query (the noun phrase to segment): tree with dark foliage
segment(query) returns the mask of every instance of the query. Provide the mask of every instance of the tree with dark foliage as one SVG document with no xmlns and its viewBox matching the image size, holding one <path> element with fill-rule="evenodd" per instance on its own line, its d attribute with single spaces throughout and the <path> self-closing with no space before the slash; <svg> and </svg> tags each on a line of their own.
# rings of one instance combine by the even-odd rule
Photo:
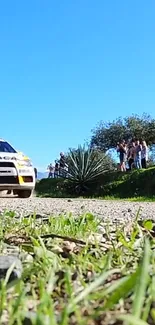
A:
<svg viewBox="0 0 155 325">
<path fill-rule="evenodd" d="M 155 119 L 148 115 L 144 113 L 141 117 L 137 115 L 133 115 L 128 117 L 122 118 L 120 117 L 115 120 L 111 122 L 103 122 L 101 121 L 99 125 L 93 130 L 93 134 L 91 140 L 91 147 L 99 149 L 105 152 L 110 149 L 116 149 L 117 143 L 124 139 L 127 142 L 134 139 L 145 140 L 151 149 L 155 143 Z"/>
</svg>

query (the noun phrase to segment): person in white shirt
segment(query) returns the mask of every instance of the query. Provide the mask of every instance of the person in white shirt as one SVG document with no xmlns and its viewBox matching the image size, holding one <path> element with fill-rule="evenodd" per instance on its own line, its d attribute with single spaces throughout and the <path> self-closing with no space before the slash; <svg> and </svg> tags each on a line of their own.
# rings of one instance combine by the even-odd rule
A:
<svg viewBox="0 0 155 325">
<path fill-rule="evenodd" d="M 141 157 L 142 149 L 142 145 L 141 145 L 139 140 L 136 141 L 135 154 L 135 164 L 137 169 L 141 169 L 142 167 L 141 163 L 142 155 Z"/>
<path fill-rule="evenodd" d="M 146 169 L 147 168 L 148 154 L 148 148 L 146 144 L 146 141 L 142 141 L 142 145 L 141 158 L 141 162 L 142 168 Z"/>
</svg>

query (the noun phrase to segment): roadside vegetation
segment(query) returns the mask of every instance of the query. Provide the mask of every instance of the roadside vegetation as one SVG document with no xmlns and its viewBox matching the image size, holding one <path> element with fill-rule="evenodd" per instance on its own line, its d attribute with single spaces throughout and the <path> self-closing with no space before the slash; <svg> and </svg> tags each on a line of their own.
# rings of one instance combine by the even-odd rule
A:
<svg viewBox="0 0 155 325">
<path fill-rule="evenodd" d="M 88 146 L 80 146 L 76 149 L 70 149 L 66 156 L 69 171 L 69 175 L 68 179 L 44 179 L 36 183 L 36 193 L 38 196 L 51 197 L 70 197 L 105 198 L 125 199 L 142 200 L 154 200 L 155 194 L 155 143 L 154 139 L 155 119 L 143 112 L 142 116 L 134 115 L 123 118 L 120 117 L 113 121 L 109 122 L 101 121 L 93 131 L 92 129 L 92 136 Z M 149 148 L 149 153 L 148 170 L 134 170 L 130 172 L 123 173 L 117 172 L 117 166 L 111 155 L 106 152 L 116 151 L 117 143 L 124 139 L 127 143 L 133 139 L 145 140 Z"/>
<path fill-rule="evenodd" d="M 126 199 L 134 201 L 155 201 L 155 167 L 152 167 L 145 170 L 135 170 L 131 172 L 127 173 L 118 172 L 114 171 L 110 171 L 106 172 L 93 182 L 89 184 L 85 190 L 78 194 L 74 189 L 78 183 L 74 184 L 73 179 L 72 181 L 60 179 L 43 179 L 36 184 L 36 193 L 38 196 L 49 197 L 78 197 L 80 196 L 88 198 L 113 199 Z"/>
<path fill-rule="evenodd" d="M 1 255 L 12 249 L 16 250 L 23 262 L 23 272 L 20 279 L 9 283 L 9 270 L 5 279 L 0 282 L 0 323 L 4 325 L 22 324 L 47 325 L 77 325 L 119 325 L 123 324 L 138 325 L 153 325 L 155 321 L 155 257 L 154 253 L 155 241 L 155 226 L 152 220 L 141 221 L 139 217 L 140 210 L 135 218 L 136 219 L 125 225 L 125 219 L 122 224 L 115 222 L 105 222 L 88 213 L 76 218 L 70 214 L 64 216 L 44 218 L 37 215 L 17 218 L 16 213 L 8 212 L 0 216 L 0 249 Z"/>
</svg>

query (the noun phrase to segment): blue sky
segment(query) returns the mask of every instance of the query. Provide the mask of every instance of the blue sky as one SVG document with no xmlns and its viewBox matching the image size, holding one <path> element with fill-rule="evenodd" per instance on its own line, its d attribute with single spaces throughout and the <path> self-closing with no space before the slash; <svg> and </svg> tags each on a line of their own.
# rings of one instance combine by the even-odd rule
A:
<svg viewBox="0 0 155 325">
<path fill-rule="evenodd" d="M 0 42 L 1 46 L 0 55 L 0 115 L 1 119 L 0 136 L 12 143 L 16 148 L 28 154 L 40 169 L 46 167 L 48 163 L 59 156 L 60 151 L 65 151 L 70 147 L 75 147 L 91 138 L 91 130 L 101 120 L 111 120 L 119 116 L 123 116 L 135 113 L 140 114 L 146 111 L 155 117 L 155 21 L 154 17 L 155 9 L 155 0 L 135 0 L 74 0 L 57 1 L 51 0 L 29 0 L 25 1 L 15 0 L 0 1 Z"/>
</svg>

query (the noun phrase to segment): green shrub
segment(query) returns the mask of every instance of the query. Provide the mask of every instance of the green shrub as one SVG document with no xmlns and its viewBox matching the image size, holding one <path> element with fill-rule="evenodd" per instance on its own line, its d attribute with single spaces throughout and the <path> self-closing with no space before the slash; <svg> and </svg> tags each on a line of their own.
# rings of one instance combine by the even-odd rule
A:
<svg viewBox="0 0 155 325">
<path fill-rule="evenodd" d="M 48 178 L 44 179 L 43 179 L 38 182 L 37 181 L 36 187 L 36 191 L 37 195 L 47 197 L 66 197 L 67 195 L 67 194 L 65 190 L 65 181 L 62 179 L 56 178 L 54 179 Z"/>
<path fill-rule="evenodd" d="M 109 160 L 108 156 L 102 153 L 102 154 L 93 149 L 83 147 L 79 146 L 77 150 L 71 149 L 68 155 L 69 178 L 69 182 L 72 183 L 73 188 L 75 193 L 76 192 L 80 195 L 84 195 L 90 192 L 93 186 L 94 188 L 94 184 L 98 183 L 100 178 L 104 175 L 107 170 L 109 171 L 110 169 Z"/>
<path fill-rule="evenodd" d="M 88 197 L 102 197 L 111 196 L 121 198 L 144 197 L 150 197 L 155 196 L 155 167 L 144 170 L 135 170 L 131 172 L 124 173 L 118 172 L 107 172 L 96 181 L 91 184 L 85 193 L 83 193 L 83 196 Z M 36 184 L 36 191 L 37 195 L 41 196 L 60 197 L 76 197 L 79 195 L 75 191 L 74 184 L 68 180 L 60 179 L 43 179 Z"/>
</svg>

